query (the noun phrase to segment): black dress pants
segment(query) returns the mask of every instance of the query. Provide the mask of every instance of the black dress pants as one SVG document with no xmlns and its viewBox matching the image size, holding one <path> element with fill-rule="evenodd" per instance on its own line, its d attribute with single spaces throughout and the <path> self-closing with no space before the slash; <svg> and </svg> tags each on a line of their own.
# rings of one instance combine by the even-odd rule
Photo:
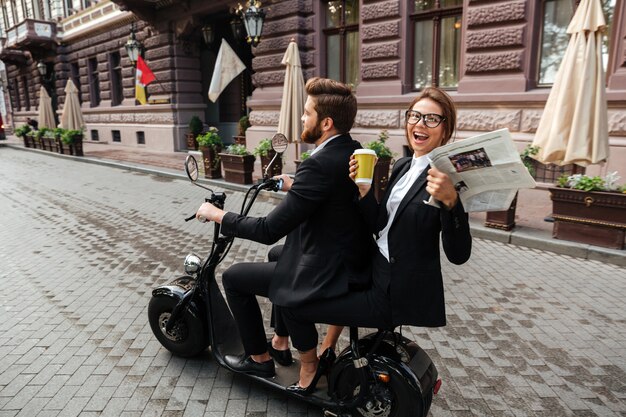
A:
<svg viewBox="0 0 626 417">
<path fill-rule="evenodd" d="M 330 299 L 320 300 L 296 307 L 278 307 L 278 314 L 283 319 L 295 348 L 300 351 L 307 351 L 316 347 L 318 343 L 318 335 L 315 323 L 321 323 L 345 326 L 370 327 L 370 328 L 389 329 L 393 328 L 392 309 L 389 295 L 390 271 L 389 264 L 382 254 L 377 251 L 373 264 L 373 284 L 369 289 L 360 291 L 352 291 L 345 295 Z"/>
<path fill-rule="evenodd" d="M 223 273 L 222 280 L 228 302 L 242 339 L 243 346 L 247 355 L 257 355 L 265 353 L 267 350 L 265 329 L 261 312 L 256 296 L 267 297 L 270 283 L 273 276 L 277 258 L 281 250 L 272 248 L 268 256 L 271 262 L 249 263 L 242 263 L 234 264 Z M 288 336 L 288 332 L 280 316 L 273 313 L 272 316 L 276 334 L 280 336 Z"/>
</svg>

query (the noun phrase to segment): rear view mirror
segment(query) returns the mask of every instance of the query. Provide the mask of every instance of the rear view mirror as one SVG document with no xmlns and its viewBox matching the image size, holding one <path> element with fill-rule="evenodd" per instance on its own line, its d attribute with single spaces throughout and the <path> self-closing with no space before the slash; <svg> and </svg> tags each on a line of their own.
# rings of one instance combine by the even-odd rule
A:
<svg viewBox="0 0 626 417">
<path fill-rule="evenodd" d="M 277 133 L 271 138 L 272 147 L 274 151 L 281 154 L 287 149 L 288 145 L 288 141 L 285 135 L 281 133 Z"/>
<path fill-rule="evenodd" d="M 198 179 L 199 175 L 198 165 L 196 160 L 193 155 L 189 155 L 186 157 L 185 164 L 185 171 L 188 177 L 191 181 L 195 183 Z"/>
</svg>

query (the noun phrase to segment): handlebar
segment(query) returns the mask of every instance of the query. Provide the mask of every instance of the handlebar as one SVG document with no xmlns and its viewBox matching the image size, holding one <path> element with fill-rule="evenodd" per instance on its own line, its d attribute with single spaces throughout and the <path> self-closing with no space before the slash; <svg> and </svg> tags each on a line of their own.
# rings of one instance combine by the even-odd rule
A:
<svg viewBox="0 0 626 417">
<path fill-rule="evenodd" d="M 254 190 L 255 192 L 247 208 L 242 207 L 242 214 L 246 215 L 261 189 L 276 192 L 281 190 L 284 182 L 281 178 L 276 179 L 272 178 L 267 178 L 269 179 L 262 180 L 258 183 L 251 186 L 248 191 L 244 200 L 244 204 L 250 192 Z M 212 193 L 210 198 L 205 199 L 205 202 L 211 203 L 212 205 L 223 210 L 226 197 L 225 193 L 221 192 L 219 193 Z M 196 213 L 184 219 L 187 222 L 196 218 Z M 198 220 L 203 223 L 208 220 L 202 216 L 198 216 Z"/>
</svg>

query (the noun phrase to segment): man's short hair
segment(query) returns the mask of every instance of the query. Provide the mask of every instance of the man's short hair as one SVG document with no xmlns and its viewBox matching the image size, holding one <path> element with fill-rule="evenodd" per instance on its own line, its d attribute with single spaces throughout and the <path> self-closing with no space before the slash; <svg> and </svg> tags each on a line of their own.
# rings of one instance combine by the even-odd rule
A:
<svg viewBox="0 0 626 417">
<path fill-rule="evenodd" d="M 335 127 L 339 133 L 343 134 L 349 132 L 353 126 L 357 111 L 357 101 L 350 86 L 334 80 L 319 77 L 315 77 L 308 80 L 305 87 L 307 94 L 313 98 L 315 104 L 314 107 L 317 113 L 319 121 L 327 117 L 331 118 Z"/>
</svg>

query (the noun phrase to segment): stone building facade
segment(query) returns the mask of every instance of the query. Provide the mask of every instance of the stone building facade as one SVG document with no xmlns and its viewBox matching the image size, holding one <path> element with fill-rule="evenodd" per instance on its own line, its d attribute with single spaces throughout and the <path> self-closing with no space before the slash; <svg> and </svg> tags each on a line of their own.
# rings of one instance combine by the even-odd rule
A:
<svg viewBox="0 0 626 417">
<path fill-rule="evenodd" d="M 59 20 L 52 42 L 33 38 L 28 42 L 8 43 L 5 35 L 0 56 L 7 66 L 8 91 L 15 123 L 36 115 L 39 85 L 50 82 L 62 109 L 66 79 L 72 79 L 79 85 L 87 132 L 85 138 L 112 146 L 142 147 L 158 150 L 184 150 L 187 124 L 193 114 L 219 128 L 225 141 L 230 142 L 240 116 L 248 114 L 253 126 L 246 132 L 249 149 L 277 129 L 285 70 L 281 60 L 292 37 L 299 46 L 305 79 L 356 69 L 354 82 L 360 107 L 352 134 L 363 142 L 375 139 L 383 128 L 390 133 L 389 144 L 399 157 L 406 152 L 402 117 L 409 102 L 419 92 L 418 79 L 419 48 L 440 42 L 443 31 L 424 41 L 416 34 L 425 15 L 429 25 L 453 24 L 458 50 L 452 54 L 443 51 L 431 62 L 441 70 L 432 76 L 448 89 L 459 109 L 457 139 L 507 126 L 520 148 L 531 142 L 550 91 L 550 84 L 541 85 L 539 72 L 545 11 L 553 2 L 574 0 L 313 0 L 275 0 L 262 2 L 266 15 L 261 42 L 254 48 L 234 35 L 232 28 L 234 1 L 204 0 L 177 1 L 107 0 L 87 5 Z M 614 170 L 626 167 L 626 6 L 622 0 L 607 0 L 612 13 L 608 38 L 607 85 L 611 155 L 608 165 L 589 167 L 588 172 Z M 207 93 L 221 38 L 225 38 L 248 67 L 213 104 L 208 100 Z M 158 79 L 148 87 L 149 104 L 141 106 L 134 99 L 134 71 L 124 48 L 132 26 L 145 51 L 143 57 Z M 339 7 L 350 8 L 352 20 L 334 32 L 329 11 Z M 333 53 L 345 54 L 346 48 L 352 48 L 357 59 L 336 65 Z M 209 24 L 217 38 L 209 46 L 203 41 L 202 29 Z M 54 70 L 54 76 L 40 77 L 36 67 L 41 60 Z M 446 3 L 455 5 L 450 12 L 435 13 L 428 9 Z M 443 61 L 453 63 L 452 83 L 445 86 L 448 68 L 441 65 Z M 2 28 L 7 32 L 28 18 L 23 15 Z M 353 33 L 335 49 L 331 37 Z M 298 156 L 289 151 L 288 161 Z"/>
</svg>

